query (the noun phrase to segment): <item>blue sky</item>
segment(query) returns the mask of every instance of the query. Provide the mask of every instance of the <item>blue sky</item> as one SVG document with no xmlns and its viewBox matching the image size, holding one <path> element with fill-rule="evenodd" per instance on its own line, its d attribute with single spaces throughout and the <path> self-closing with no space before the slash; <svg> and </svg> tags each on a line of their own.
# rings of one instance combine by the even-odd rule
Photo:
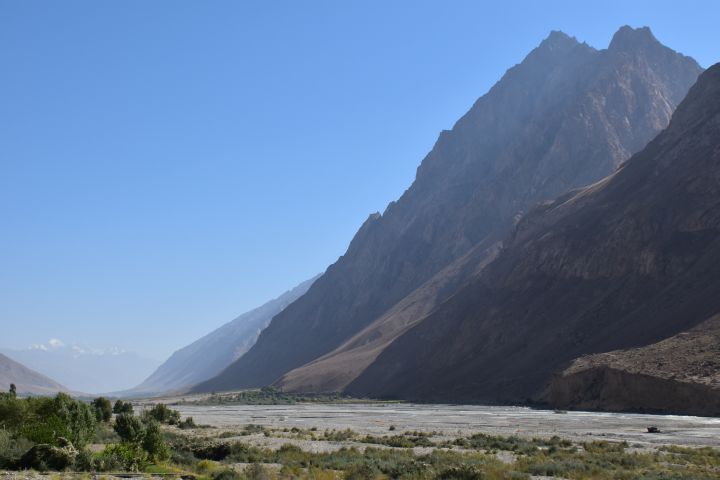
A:
<svg viewBox="0 0 720 480">
<path fill-rule="evenodd" d="M 599 48 L 606 47 L 614 31 L 623 24 L 651 27 L 660 41 L 708 66 L 718 59 L 720 2 L 648 2 L 276 1 L 66 1 L 0 0 L 0 347 L 18 348 L 54 339 L 99 347 L 117 345 L 159 360 L 225 322 L 319 272 L 341 255 L 363 219 L 403 193 L 440 130 L 447 128 L 512 65 L 518 62 L 555 28 Z"/>
</svg>

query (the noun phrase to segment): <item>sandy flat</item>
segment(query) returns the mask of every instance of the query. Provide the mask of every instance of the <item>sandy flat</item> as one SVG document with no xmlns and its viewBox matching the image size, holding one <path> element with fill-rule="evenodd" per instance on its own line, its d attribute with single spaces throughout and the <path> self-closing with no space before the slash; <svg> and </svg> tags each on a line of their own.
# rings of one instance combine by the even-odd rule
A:
<svg viewBox="0 0 720 480">
<path fill-rule="evenodd" d="M 491 434 L 548 437 L 554 435 L 576 441 L 599 440 L 623 441 L 644 446 L 653 446 L 665 444 L 720 447 L 720 418 L 658 415 L 585 412 L 557 413 L 520 407 L 396 404 L 309 404 L 261 406 L 255 405 L 194 406 L 186 405 L 173 406 L 184 416 L 192 416 L 197 423 L 221 427 L 230 427 L 257 424 L 276 429 L 297 427 L 303 429 L 315 427 L 320 430 L 331 429 L 343 430 L 349 428 L 362 434 L 388 434 L 390 425 L 394 425 L 398 433 L 410 430 L 430 432 L 434 431 L 448 437 L 461 436 L 479 432 Z M 647 434 L 647 426 L 657 426 L 662 433 Z"/>
</svg>

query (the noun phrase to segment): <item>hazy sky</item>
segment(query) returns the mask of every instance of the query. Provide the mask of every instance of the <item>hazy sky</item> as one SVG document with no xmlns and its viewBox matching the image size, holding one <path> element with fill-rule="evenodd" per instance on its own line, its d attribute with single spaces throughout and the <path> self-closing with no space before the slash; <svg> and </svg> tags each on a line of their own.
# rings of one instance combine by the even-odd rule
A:
<svg viewBox="0 0 720 480">
<path fill-rule="evenodd" d="M 98 347 L 116 345 L 158 359 L 324 269 L 341 255 L 358 227 L 372 211 L 381 211 L 411 183 L 417 166 L 442 129 L 446 129 L 511 66 L 519 61 L 553 29 L 559 29 L 598 48 L 605 48 L 619 25 L 650 26 L 659 40 L 708 66 L 720 59 L 720 2 L 602 1 L 593 2 L 327 1 L 75 1 L 0 0 L 0 347 L 23 347 L 53 338 Z"/>
</svg>

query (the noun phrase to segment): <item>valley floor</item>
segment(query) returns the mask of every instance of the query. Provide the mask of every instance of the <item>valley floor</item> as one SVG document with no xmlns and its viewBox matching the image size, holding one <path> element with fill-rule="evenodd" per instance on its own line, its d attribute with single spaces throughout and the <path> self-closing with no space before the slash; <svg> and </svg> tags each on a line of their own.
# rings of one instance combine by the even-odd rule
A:
<svg viewBox="0 0 720 480">
<path fill-rule="evenodd" d="M 595 412 L 570 412 L 562 413 L 518 407 L 507 407 L 400 404 L 318 404 L 309 403 L 292 405 L 225 405 L 209 406 L 179 405 L 173 406 L 184 416 L 192 416 L 197 423 L 210 425 L 231 431 L 248 424 L 256 424 L 272 429 L 296 428 L 303 430 L 312 428 L 341 430 L 350 429 L 364 435 L 385 435 L 392 424 L 400 432 L 409 431 L 435 432 L 452 438 L 480 433 L 508 436 L 547 437 L 557 436 L 577 442 L 602 440 L 635 444 L 648 447 L 664 445 L 720 447 L 720 418 Z M 311 449 L 336 448 L 340 446 L 308 444 Z M 275 443 L 271 438 L 263 437 L 257 440 L 263 445 Z M 659 433 L 646 433 L 649 426 L 658 427 Z"/>
</svg>

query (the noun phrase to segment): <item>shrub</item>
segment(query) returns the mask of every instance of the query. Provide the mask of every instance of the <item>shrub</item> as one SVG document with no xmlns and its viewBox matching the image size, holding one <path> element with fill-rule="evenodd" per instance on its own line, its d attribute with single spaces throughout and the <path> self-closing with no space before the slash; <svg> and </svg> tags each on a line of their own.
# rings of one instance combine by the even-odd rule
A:
<svg viewBox="0 0 720 480">
<path fill-rule="evenodd" d="M 117 443 L 121 441 L 121 439 L 117 433 L 114 430 L 113 426 L 105 423 L 99 423 L 97 426 L 94 438 L 94 443 L 108 444 L 111 443 Z"/>
<path fill-rule="evenodd" d="M 262 465 L 258 463 L 253 463 L 247 467 L 245 471 L 245 475 L 248 480 L 271 480 L 271 476 L 267 469 Z"/>
<path fill-rule="evenodd" d="M 368 465 L 360 465 L 352 467 L 345 472 L 344 479 L 347 480 L 372 480 L 376 478 L 378 473 L 375 469 Z"/>
<path fill-rule="evenodd" d="M 200 459 L 213 460 L 218 461 L 223 460 L 232 453 L 233 453 L 231 445 L 224 443 L 209 442 L 196 445 L 194 445 L 191 450 L 194 456 Z"/>
<path fill-rule="evenodd" d="M 224 469 L 216 472 L 212 475 L 213 480 L 240 480 L 243 478 L 239 473 L 232 469 Z"/>
<path fill-rule="evenodd" d="M 170 409 L 168 406 L 160 402 L 151 409 L 144 412 L 143 413 L 144 416 L 148 416 L 161 423 L 166 424 L 173 425 L 177 425 L 180 421 L 180 414 L 178 411 Z"/>
<path fill-rule="evenodd" d="M 201 473 L 209 473 L 213 472 L 217 470 L 217 464 L 210 460 L 200 460 L 196 466 L 196 470 Z"/>
<path fill-rule="evenodd" d="M 21 468 L 32 469 L 43 471 L 50 470 L 64 470 L 74 465 L 78 452 L 72 444 L 72 443 L 61 437 L 57 440 L 60 446 L 56 446 L 47 444 L 39 444 L 34 446 L 22 456 L 18 463 Z"/>
<path fill-rule="evenodd" d="M 181 429 L 192 429 L 197 427 L 194 421 L 193 417 L 187 417 L 186 419 L 180 422 L 179 421 L 178 427 Z"/>
<path fill-rule="evenodd" d="M 95 459 L 91 451 L 85 449 L 80 451 L 75 459 L 74 470 L 78 472 L 88 472 L 96 470 Z"/>
<path fill-rule="evenodd" d="M 145 433 L 145 425 L 139 418 L 127 413 L 122 413 L 116 417 L 115 421 L 114 430 L 120 437 L 123 442 L 138 444 L 143 440 Z"/>
<path fill-rule="evenodd" d="M 148 462 L 147 454 L 137 445 L 124 443 L 107 446 L 104 451 L 95 458 L 95 468 L 99 471 L 141 471 L 147 466 Z"/>
<path fill-rule="evenodd" d="M 9 469 L 13 468 L 20 458 L 33 447 L 33 443 L 24 438 L 14 438 L 10 432 L 4 429 L 0 429 L 0 469 Z"/>
</svg>

